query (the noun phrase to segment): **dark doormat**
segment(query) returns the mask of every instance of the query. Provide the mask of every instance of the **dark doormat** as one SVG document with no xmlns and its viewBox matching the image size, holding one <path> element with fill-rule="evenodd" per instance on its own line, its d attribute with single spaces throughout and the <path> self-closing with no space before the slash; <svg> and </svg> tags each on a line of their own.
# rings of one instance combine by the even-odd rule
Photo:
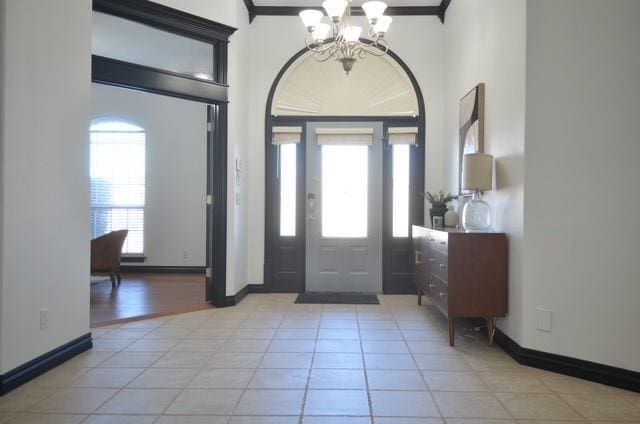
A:
<svg viewBox="0 0 640 424">
<path fill-rule="evenodd" d="M 306 292 L 298 295 L 295 301 L 296 304 L 380 304 L 378 297 L 374 294 L 368 294 L 349 292 Z"/>
</svg>

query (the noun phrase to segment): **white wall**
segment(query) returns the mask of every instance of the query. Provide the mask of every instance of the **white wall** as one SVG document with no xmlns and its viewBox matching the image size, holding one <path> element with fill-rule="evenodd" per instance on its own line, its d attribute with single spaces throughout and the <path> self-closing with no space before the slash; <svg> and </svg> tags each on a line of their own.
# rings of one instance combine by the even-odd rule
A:
<svg viewBox="0 0 640 424">
<path fill-rule="evenodd" d="M 276 17 L 257 16 L 249 28 L 252 44 L 249 64 L 250 96 L 249 165 L 250 169 L 248 231 L 248 282 L 259 284 L 264 283 L 264 249 L 265 149 L 265 112 L 268 93 L 278 73 L 289 59 L 304 47 L 305 29 L 297 16 Z M 389 46 L 412 70 L 422 90 L 426 107 L 426 135 L 427 140 L 426 159 L 426 182 L 428 190 L 442 187 L 444 165 L 442 161 L 443 125 L 443 47 L 442 43 L 443 27 L 437 17 L 418 17 L 396 16 L 388 34 Z"/>
<path fill-rule="evenodd" d="M 0 242 L 0 372 L 4 373 L 46 352 L 89 332 L 89 218 L 88 129 L 90 100 L 91 2 L 74 0 L 43 1 L 33 0 L 0 0 L 0 46 L 4 71 L 0 82 L 2 125 L 0 129 L 1 163 L 0 168 L 1 204 Z M 42 308 L 49 310 L 49 328 L 40 331 L 39 315 Z"/>
<path fill-rule="evenodd" d="M 529 347 L 633 370 L 640 371 L 640 289 L 638 269 L 640 230 L 638 223 L 640 168 L 640 141 L 638 137 L 638 112 L 640 108 L 640 25 L 640 3 L 636 0 L 600 1 L 592 0 L 528 1 L 527 14 L 527 90 L 525 218 L 524 225 L 526 237 L 524 271 L 526 285 L 524 343 Z M 553 310 L 552 333 L 535 330 L 535 310 L 538 306 Z"/>
<path fill-rule="evenodd" d="M 228 198 L 228 230 L 227 265 L 227 295 L 235 294 L 245 287 L 248 281 L 247 270 L 247 262 L 249 258 L 247 225 L 250 194 L 249 190 L 248 177 L 251 170 L 249 164 L 249 105 L 251 101 L 249 89 L 249 75 L 252 71 L 249 65 L 250 42 L 248 14 L 242 1 L 235 1 L 233 13 L 235 20 L 234 25 L 238 29 L 230 39 L 228 62 L 229 103 Z M 235 169 L 236 158 L 241 161 L 241 169 L 238 176 Z"/>
<path fill-rule="evenodd" d="M 454 0 L 447 11 L 445 29 L 445 46 L 446 92 L 445 96 L 446 154 L 446 188 L 454 193 L 458 191 L 459 145 L 459 100 L 478 83 L 485 82 L 486 100 L 485 152 L 495 156 L 495 190 L 486 194 L 485 198 L 492 206 L 492 221 L 494 230 L 508 233 L 509 251 L 509 311 L 507 317 L 498 321 L 498 326 L 516 341 L 522 342 L 523 286 L 523 220 L 525 97 L 525 70 L 526 0 Z"/>
<path fill-rule="evenodd" d="M 224 24 L 237 28 L 236 32 L 230 38 L 228 57 L 229 108 L 228 145 L 228 192 L 227 225 L 227 295 L 235 294 L 247 284 L 248 239 L 247 235 L 248 191 L 248 112 L 249 93 L 248 89 L 249 59 L 249 24 L 247 11 L 242 0 L 156 0 L 156 2 Z M 239 184 L 236 184 L 235 158 L 240 158 L 242 169 Z M 234 201 L 238 192 L 238 202 Z"/>
<path fill-rule="evenodd" d="M 206 168 L 207 118 L 206 105 L 202 103 L 92 83 L 92 119 L 115 118 L 131 122 L 145 129 L 146 135 L 146 181 L 145 240 L 144 245 L 146 260 L 141 265 L 164 266 L 205 266 L 206 238 Z"/>
</svg>

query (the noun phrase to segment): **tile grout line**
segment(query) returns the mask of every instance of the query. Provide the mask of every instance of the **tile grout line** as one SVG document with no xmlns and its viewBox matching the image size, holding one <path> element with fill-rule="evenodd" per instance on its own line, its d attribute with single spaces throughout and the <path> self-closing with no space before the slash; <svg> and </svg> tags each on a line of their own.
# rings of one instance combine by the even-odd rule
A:
<svg viewBox="0 0 640 424">
<path fill-rule="evenodd" d="M 323 308 L 321 308 L 320 315 L 320 321 L 316 330 L 316 337 L 314 340 L 314 346 L 311 358 L 311 361 L 307 375 L 307 379 L 303 393 L 303 397 L 302 402 L 298 423 L 303 424 L 304 416 L 309 388 L 311 376 L 315 359 L 320 328 L 320 324 L 322 320 L 322 314 Z"/>
<path fill-rule="evenodd" d="M 430 387 L 424 376 L 423 371 L 420 367 L 414 353 L 411 349 L 408 344 L 404 333 L 400 330 L 401 337 L 404 342 L 409 353 L 416 366 L 416 368 L 422 379 L 427 389 L 430 398 L 436 408 L 442 422 L 447 422 L 439 406 L 434 397 Z M 392 314 L 397 326 L 397 320 L 396 316 L 392 312 Z M 428 321 L 431 321 L 429 317 Z"/>
<path fill-rule="evenodd" d="M 235 403 L 230 413 L 229 417 L 226 421 L 231 421 L 232 417 L 235 416 L 236 411 L 240 403 L 246 394 L 248 389 L 249 385 L 255 376 L 267 352 L 273 341 L 273 339 L 271 339 L 263 352 L 256 366 L 253 370 L 253 372 L 247 383 L 246 387 L 242 391 L 241 395 Z M 247 316 L 239 325 L 238 329 L 247 321 L 253 312 L 250 312 Z M 259 351 L 255 353 L 260 353 Z"/>
<path fill-rule="evenodd" d="M 373 405 L 369 383 L 368 375 L 368 371 L 365 360 L 364 344 L 363 343 L 360 324 L 359 313 L 356 304 L 356 323 L 358 331 L 360 350 L 364 376 L 365 382 L 365 388 L 367 397 L 369 412 L 370 423 L 374 424 L 375 420 L 373 410 Z"/>
</svg>

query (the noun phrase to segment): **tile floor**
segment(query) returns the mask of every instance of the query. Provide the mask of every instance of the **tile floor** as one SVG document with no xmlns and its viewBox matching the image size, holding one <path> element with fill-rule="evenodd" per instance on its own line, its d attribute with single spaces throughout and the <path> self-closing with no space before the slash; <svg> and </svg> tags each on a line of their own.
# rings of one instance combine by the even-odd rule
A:
<svg viewBox="0 0 640 424">
<path fill-rule="evenodd" d="M 94 348 L 5 396 L 0 399 L 0 423 L 181 424 L 478 424 L 589 423 L 640 422 L 640 395 L 519 365 L 497 348 L 489 348 L 478 334 L 460 327 L 455 350 L 447 345 L 445 320 L 430 306 L 417 307 L 415 296 L 380 296 L 382 305 L 295 305 L 293 295 L 250 295 L 237 307 L 202 311 L 94 329 Z"/>
</svg>

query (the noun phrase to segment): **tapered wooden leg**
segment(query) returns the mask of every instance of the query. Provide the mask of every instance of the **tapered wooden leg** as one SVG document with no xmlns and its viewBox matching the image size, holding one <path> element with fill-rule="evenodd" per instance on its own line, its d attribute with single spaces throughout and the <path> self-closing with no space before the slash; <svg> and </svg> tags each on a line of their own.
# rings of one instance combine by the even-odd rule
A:
<svg viewBox="0 0 640 424">
<path fill-rule="evenodd" d="M 122 278 L 120 274 L 121 273 L 118 273 L 116 274 L 117 278 L 117 285 L 119 286 L 121 283 Z"/>
<path fill-rule="evenodd" d="M 448 321 L 449 339 L 449 343 L 451 347 L 454 347 L 455 333 L 455 329 L 454 331 L 455 326 L 455 322 L 453 317 L 449 316 Z"/>
<path fill-rule="evenodd" d="M 489 346 L 494 346 L 495 344 L 494 340 L 495 336 L 495 317 L 488 317 L 487 320 L 487 326 L 488 334 Z"/>
<path fill-rule="evenodd" d="M 422 292 L 420 288 L 417 288 L 418 304 L 420 307 L 422 304 Z"/>
<path fill-rule="evenodd" d="M 110 279 L 112 284 L 112 288 L 115 288 L 116 286 L 116 278 L 115 274 L 111 273 L 113 274 L 110 274 Z"/>
</svg>

